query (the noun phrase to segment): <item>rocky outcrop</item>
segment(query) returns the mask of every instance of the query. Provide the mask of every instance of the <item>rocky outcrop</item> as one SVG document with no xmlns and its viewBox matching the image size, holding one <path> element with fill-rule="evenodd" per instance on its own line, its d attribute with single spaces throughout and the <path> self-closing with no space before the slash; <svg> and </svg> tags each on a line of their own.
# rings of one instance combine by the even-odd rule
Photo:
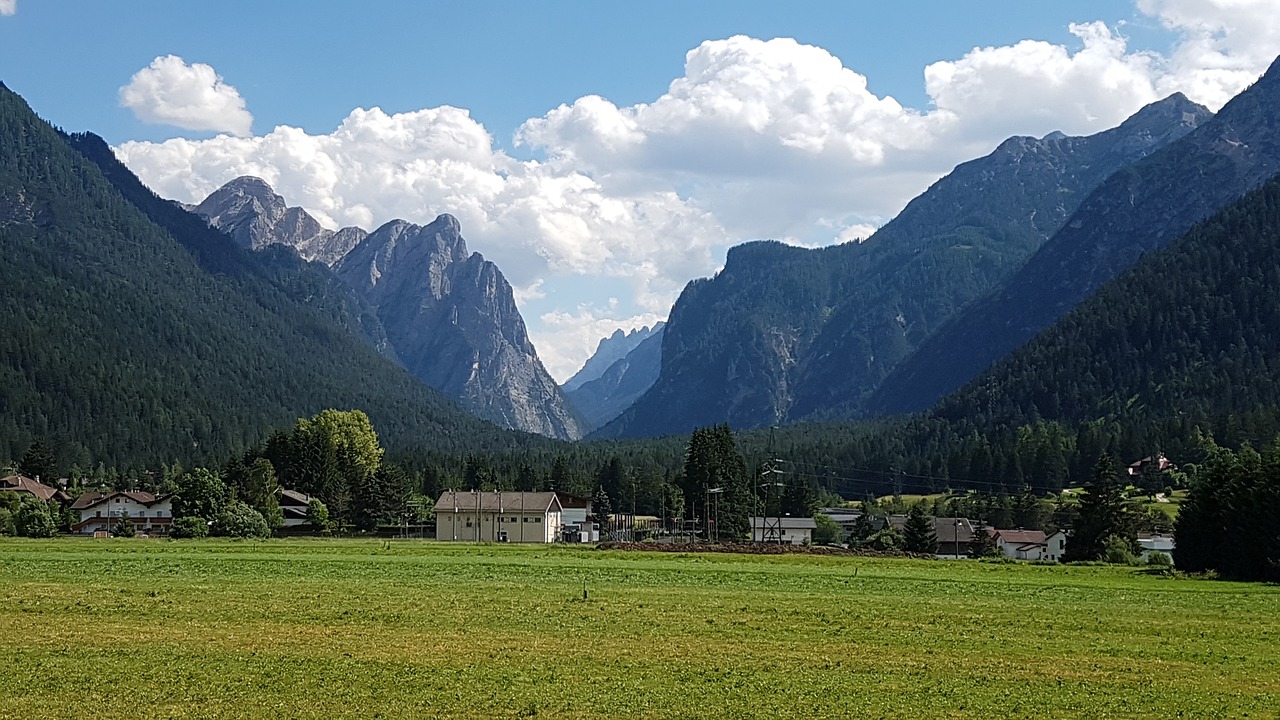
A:
<svg viewBox="0 0 1280 720">
<path fill-rule="evenodd" d="M 599 379 L 618 361 L 623 359 L 644 341 L 656 334 L 660 334 L 665 323 L 659 322 L 651 328 L 647 326 L 624 333 L 620 328 L 610 336 L 600 340 L 594 353 L 575 374 L 561 385 L 566 392 L 572 392 L 584 384 Z"/>
<path fill-rule="evenodd" d="M 326 229 L 300 207 L 291 207 L 262 179 L 242 176 L 224 185 L 197 206 L 196 212 L 244 246 L 257 250 L 277 245 L 293 247 L 302 258 L 324 263 L 374 311 L 395 357 L 417 378 L 460 401 L 473 414 L 502 426 L 562 439 L 577 439 L 581 434 L 577 416 L 536 355 L 510 287 L 498 268 L 478 254 L 469 254 L 455 218 L 443 214 L 427 227 L 396 220 L 384 225 L 371 234 L 359 228 Z"/>
<path fill-rule="evenodd" d="M 579 422 L 556 383 L 541 364 L 516 305 L 512 289 L 497 267 L 477 253 L 469 253 L 456 218 L 443 214 L 427 226 L 392 220 L 367 236 L 334 267 L 337 274 L 375 307 L 398 357 L 414 375 L 459 400 L 475 414 L 499 425 L 563 439 L 576 439 L 582 435 Z"/>
<path fill-rule="evenodd" d="M 570 401 L 581 417 L 587 431 L 591 431 L 611 421 L 629 407 L 653 385 L 659 375 L 664 323 L 658 323 L 652 329 L 646 328 L 623 335 L 620 329 L 611 337 L 602 340 L 597 352 L 574 378 L 578 378 L 589 369 L 598 358 L 610 356 L 619 348 L 630 344 L 633 339 L 639 338 L 639 342 L 632 347 L 629 352 L 613 361 L 599 376 L 580 383 L 571 389 L 568 382 L 563 386 Z"/>
<path fill-rule="evenodd" d="M 301 207 L 291 207 L 264 181 L 256 177 L 242 176 L 225 184 L 194 208 L 194 212 L 204 217 L 211 225 L 224 231 L 244 247 L 257 250 L 273 243 L 291 246 L 305 259 L 333 266 L 368 234 L 362 229 L 350 227 L 334 231 L 325 228 Z"/>
</svg>

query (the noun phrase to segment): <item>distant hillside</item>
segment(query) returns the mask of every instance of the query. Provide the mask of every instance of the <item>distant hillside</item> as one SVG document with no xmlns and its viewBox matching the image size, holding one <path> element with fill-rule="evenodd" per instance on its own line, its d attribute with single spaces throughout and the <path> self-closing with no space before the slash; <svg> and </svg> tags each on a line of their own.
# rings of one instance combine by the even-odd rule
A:
<svg viewBox="0 0 1280 720">
<path fill-rule="evenodd" d="M 621 329 L 616 330 L 611 336 L 600 340 L 595 351 L 575 374 L 562 384 L 562 388 L 570 393 L 586 383 L 601 378 L 612 365 L 623 358 L 650 337 L 661 332 L 666 323 L 658 322 L 651 328 L 647 326 L 624 333 Z"/>
<path fill-rule="evenodd" d="M 1117 128 L 1082 139 L 1055 133 L 1040 139 L 1013 137 L 986 157 L 963 164 L 909 204 L 900 215 L 865 242 L 807 251 L 771 242 L 750 243 L 730 250 L 723 270 L 715 278 L 690 282 L 673 308 L 663 342 L 661 374 L 653 387 L 620 417 L 596 433 L 602 437 L 633 437 L 686 432 L 694 427 L 728 421 L 734 427 L 758 427 L 810 419 L 859 417 L 864 411 L 863 402 L 892 369 L 960 309 L 1002 282 L 1060 228 L 1083 199 L 1111 174 L 1188 133 L 1211 114 L 1177 94 L 1143 109 Z"/>
<path fill-rule="evenodd" d="M 588 431 L 593 430 L 612 420 L 629 407 L 653 385 L 660 371 L 662 342 L 664 323 L 658 323 L 652 330 L 634 331 L 626 338 L 642 336 L 641 340 L 624 355 L 613 362 L 596 378 L 581 383 L 566 393 L 570 401 L 579 412 Z M 598 352 L 591 360 L 601 356 Z"/>
<path fill-rule="evenodd" d="M 102 165 L 102 169 L 36 116 L 18 95 L 0 87 L 0 328 L 0 457 L 16 458 L 34 437 L 49 438 L 64 464 L 101 462 L 121 467 L 155 467 L 164 462 L 215 463 L 259 440 L 267 431 L 328 408 L 361 408 L 370 415 L 388 447 L 460 449 L 528 441 L 475 419 L 376 352 L 377 324 L 349 313 L 360 306 L 332 279 L 300 272 L 297 259 L 252 255 L 193 216 L 145 191 L 127 170 L 101 153 L 99 139 L 79 135 L 72 141 Z M 121 186 L 157 220 L 121 195 Z"/>
<path fill-rule="evenodd" d="M 1220 212 L 1166 248 L 1145 255 L 1135 266 L 1103 285 L 1097 293 L 936 407 L 935 416 L 954 421 L 969 419 L 979 426 L 1020 425 L 1041 420 L 1080 423 L 1103 419 L 1120 421 L 1132 434 L 1165 441 L 1189 438 L 1197 427 L 1231 446 L 1244 441 L 1270 441 L 1280 430 L 1280 305 L 1276 294 L 1280 284 L 1280 182 L 1273 181 Z"/>
<path fill-rule="evenodd" d="M 869 406 L 881 413 L 907 412 L 925 409 L 1053 322 L 1148 251 L 1163 246 L 1280 171 L 1280 64 L 1278 60 L 1259 81 L 1232 100 L 1211 120 L 1177 142 L 1106 179 L 1072 215 L 1071 220 L 1008 281 L 957 316 L 919 347 L 878 390 Z"/>
</svg>

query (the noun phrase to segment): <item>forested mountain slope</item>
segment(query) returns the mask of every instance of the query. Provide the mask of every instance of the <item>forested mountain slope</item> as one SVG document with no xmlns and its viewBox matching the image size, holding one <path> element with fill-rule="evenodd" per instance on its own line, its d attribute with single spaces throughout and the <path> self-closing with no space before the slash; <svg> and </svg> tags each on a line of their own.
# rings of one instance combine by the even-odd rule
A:
<svg viewBox="0 0 1280 720">
<path fill-rule="evenodd" d="M 1055 133 L 1040 139 L 1012 137 L 987 157 L 962 164 L 910 204 L 867 241 L 808 251 L 771 242 L 750 243 L 730 250 L 724 269 L 714 278 L 690 282 L 672 310 L 662 347 L 662 368 L 658 381 L 631 409 L 597 433 L 605 437 L 630 437 L 685 432 L 694 427 L 726 421 L 736 427 L 757 427 L 806 419 L 859 416 L 864 399 L 896 365 L 959 309 L 1003 281 L 1062 225 L 1088 193 L 1111 174 L 1191 131 L 1211 115 L 1178 94 L 1143 109 L 1116 129 L 1078 139 Z"/>
<path fill-rule="evenodd" d="M 869 405 L 875 412 L 906 412 L 924 409 L 1053 322 L 1149 250 L 1163 246 L 1280 171 L 1280 64 L 1278 60 L 1259 81 L 1228 103 L 1212 120 L 1172 145 L 1106 179 L 1075 212 L 1069 222 L 1004 285 L 964 311 L 933 336 L 880 387 Z"/>
<path fill-rule="evenodd" d="M 373 337 L 355 317 L 334 321 L 346 312 L 347 297 L 335 291 L 309 304 L 295 297 L 305 287 L 325 291 L 314 277 L 298 276 L 287 263 L 260 260 L 193 217 L 189 218 L 203 233 L 174 237 L 121 195 L 98 167 L 31 111 L 20 97 L 0 85 L 0 328 L 0 457 L 17 458 L 35 436 L 50 440 L 64 464 L 101 462 L 121 468 L 155 467 L 164 462 L 215 463 L 261 439 L 268 429 L 288 426 L 327 407 L 364 409 L 391 448 L 432 446 L 455 449 L 524 442 L 523 438 L 477 420 L 376 352 Z M 119 165 L 109 168 L 116 183 L 137 182 Z M 87 148 L 95 143 L 82 137 L 76 143 Z"/>
<path fill-rule="evenodd" d="M 1166 248 L 1151 253 L 1027 343 L 939 404 L 933 414 L 951 421 L 969 419 L 979 425 L 1020 425 L 1044 419 L 1075 423 L 1115 419 L 1152 437 L 1189 434 L 1197 427 L 1238 443 L 1241 429 L 1263 422 L 1262 437 L 1274 436 L 1280 428 L 1280 184 L 1275 179 L 1203 223 Z"/>
</svg>

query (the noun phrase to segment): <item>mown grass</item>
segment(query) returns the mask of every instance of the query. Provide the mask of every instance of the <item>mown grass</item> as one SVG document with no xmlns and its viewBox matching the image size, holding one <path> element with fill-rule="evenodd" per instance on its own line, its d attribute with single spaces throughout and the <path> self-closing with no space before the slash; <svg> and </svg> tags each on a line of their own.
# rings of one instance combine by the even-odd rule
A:
<svg viewBox="0 0 1280 720">
<path fill-rule="evenodd" d="M 1130 568 L 1041 566 L 851 558 L 632 553 L 566 548 L 301 539 L 260 543 L 68 540 L 0 542 L 0 648 L 8 661 L 0 693 L 0 717 L 541 717 L 564 718 L 913 717 L 1276 717 L 1280 704 L 1280 588 L 1152 576 Z"/>
</svg>

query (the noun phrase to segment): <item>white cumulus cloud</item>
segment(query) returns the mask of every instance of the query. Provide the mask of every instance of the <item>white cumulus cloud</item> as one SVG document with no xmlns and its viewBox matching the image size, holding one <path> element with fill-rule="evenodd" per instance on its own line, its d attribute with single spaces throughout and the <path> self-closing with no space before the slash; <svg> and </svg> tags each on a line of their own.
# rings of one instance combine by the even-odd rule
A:
<svg viewBox="0 0 1280 720">
<path fill-rule="evenodd" d="M 120 103 L 145 122 L 167 124 L 190 130 L 225 132 L 240 136 L 250 135 L 252 117 L 237 89 L 225 83 L 210 65 L 201 63 L 187 64 L 180 56 L 168 55 L 155 58 L 150 65 L 137 72 L 119 92 Z"/>
<path fill-rule="evenodd" d="M 1083 42 L 1083 48 L 1073 53 L 1063 46 L 1029 39 L 1011 46 L 976 48 L 959 60 L 933 63 L 925 69 L 926 89 L 939 112 L 954 118 L 954 130 L 962 136 L 980 136 L 986 141 L 1015 134 L 1042 134 L 1056 129 L 1069 134 L 1085 134 L 1115 126 L 1142 106 L 1157 99 L 1154 57 L 1146 53 L 1128 53 L 1125 40 L 1101 22 L 1070 25 L 1070 32 Z"/>
<path fill-rule="evenodd" d="M 11 16 L 17 13 L 17 0 L 0 0 L 0 16 Z"/>
<path fill-rule="evenodd" d="M 931 106 L 915 109 L 869 91 L 867 79 L 824 49 L 785 39 L 763 40 L 741 36 L 704 42 L 687 53 L 684 73 L 652 101 L 622 107 L 602 96 L 587 96 L 529 119 L 515 133 L 516 144 L 538 159 L 520 159 L 496 148 L 489 133 L 463 109 L 444 106 L 391 115 L 376 108 L 354 110 L 329 134 L 312 134 L 284 125 L 263 135 L 249 136 L 246 110 L 242 137 L 124 143 L 116 149 L 122 160 L 159 194 L 192 203 L 238 175 L 258 175 L 332 227 L 353 224 L 370 229 L 395 217 L 423 223 L 446 211 L 458 217 L 471 247 L 497 263 L 516 289 L 540 355 L 554 376 L 564 379 L 580 366 L 602 335 L 662 319 L 688 279 L 715 273 L 729 245 L 755 238 L 776 238 L 803 245 L 861 240 L 956 164 L 984 154 L 1010 135 L 1087 134 L 1113 127 L 1145 104 L 1178 90 L 1215 110 L 1260 75 L 1280 50 L 1273 0 L 1140 0 L 1138 7 L 1177 37 L 1168 55 L 1131 50 L 1123 34 L 1099 21 L 1072 25 L 1076 48 L 1032 39 L 1001 47 L 983 47 L 921 69 Z M 186 77 L 201 67 L 199 87 L 221 86 L 212 69 L 160 57 L 130 84 L 159 86 L 159 77 Z"/>
<path fill-rule="evenodd" d="M 625 191 L 605 188 L 587 172 L 534 161 L 519 161 L 494 148 L 489 134 L 463 109 L 442 107 L 389 115 L 378 108 L 353 110 L 333 133 L 316 135 L 283 125 L 262 136 L 241 137 L 221 136 L 205 140 L 172 139 L 161 143 L 127 142 L 115 148 L 118 156 L 160 195 L 195 203 L 227 181 L 244 174 L 260 176 L 291 203 L 301 205 L 329 227 L 357 225 L 370 230 L 395 217 L 425 224 L 445 211 L 458 217 L 470 247 L 496 262 L 515 288 L 522 307 L 549 300 L 545 286 L 567 277 L 607 277 L 614 293 L 626 292 L 630 314 L 663 317 L 686 281 L 711 269 L 731 240 L 710 213 L 671 191 Z M 546 365 L 558 377 L 567 377 L 586 358 L 556 351 L 563 339 L 540 329 L 535 321 L 529 327 Z"/>
<path fill-rule="evenodd" d="M 1183 91 L 1190 97 L 1211 107 L 1218 108 L 1254 80 L 1280 53 L 1280 22 L 1277 17 L 1278 6 L 1275 0 L 1139 0 L 1138 5 L 1143 12 L 1157 18 L 1166 28 L 1179 34 L 1180 41 L 1169 59 L 1159 85 L 1161 92 Z"/>
</svg>

